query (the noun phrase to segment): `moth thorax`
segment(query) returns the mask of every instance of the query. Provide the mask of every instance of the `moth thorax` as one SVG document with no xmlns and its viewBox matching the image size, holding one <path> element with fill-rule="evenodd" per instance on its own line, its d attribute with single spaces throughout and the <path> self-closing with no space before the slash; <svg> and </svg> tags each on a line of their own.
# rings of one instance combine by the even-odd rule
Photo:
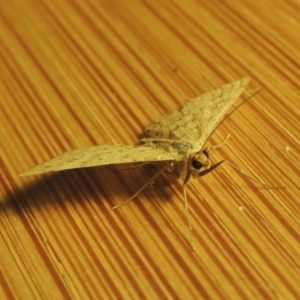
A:
<svg viewBox="0 0 300 300">
<path fill-rule="evenodd" d="M 209 157 L 208 151 L 204 150 L 203 151 L 194 155 L 192 159 L 192 164 L 193 168 L 199 170 L 204 166 L 205 166 L 207 161 Z"/>
</svg>

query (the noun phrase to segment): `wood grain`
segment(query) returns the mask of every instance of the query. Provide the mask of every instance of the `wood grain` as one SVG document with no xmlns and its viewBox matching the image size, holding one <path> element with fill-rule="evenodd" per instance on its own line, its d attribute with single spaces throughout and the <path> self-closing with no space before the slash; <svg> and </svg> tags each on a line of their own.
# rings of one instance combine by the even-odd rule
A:
<svg viewBox="0 0 300 300">
<path fill-rule="evenodd" d="M 300 108 L 299 84 L 300 66 L 300 7 L 298 1 L 195 1 L 124 1 L 13 0 L 0 2 L 0 146 L 1 246 L 0 299 L 295 299 L 299 299 L 300 253 L 299 130 Z M 264 189 L 226 165 L 189 185 L 188 194 L 194 238 L 194 253 L 190 248 L 186 238 L 188 232 L 182 200 L 181 183 L 166 175 L 161 177 L 134 201 L 116 211 L 110 209 L 134 194 L 156 171 L 151 168 L 124 170 L 97 168 L 68 171 L 26 178 L 17 176 L 37 164 L 68 150 L 111 143 L 137 144 L 143 129 L 164 113 L 181 107 L 186 100 L 245 75 L 251 76 L 251 84 L 237 102 L 236 107 L 260 89 L 262 90 L 227 117 L 208 141 L 212 145 L 219 144 L 229 132 L 231 136 L 228 144 L 214 153 L 213 161 L 227 159 L 249 174 L 275 186 L 285 185 L 287 189 Z"/>
</svg>

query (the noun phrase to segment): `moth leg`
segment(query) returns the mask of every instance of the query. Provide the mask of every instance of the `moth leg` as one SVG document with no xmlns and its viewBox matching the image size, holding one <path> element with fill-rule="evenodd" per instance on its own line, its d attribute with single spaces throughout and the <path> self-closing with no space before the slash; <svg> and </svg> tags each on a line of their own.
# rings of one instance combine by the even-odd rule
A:
<svg viewBox="0 0 300 300">
<path fill-rule="evenodd" d="M 198 174 L 198 177 L 201 177 L 209 173 L 225 162 L 226 163 L 249 179 L 265 187 L 266 188 L 285 188 L 285 186 L 273 186 L 265 183 L 253 177 L 252 177 L 244 172 L 239 168 L 228 161 L 226 160 L 221 161 L 210 167 L 209 164 L 210 163 L 208 159 L 208 167 L 206 167 L 206 169 L 202 171 Z M 216 149 L 221 147 L 226 143 L 230 136 L 230 134 L 228 134 L 224 141 L 220 144 L 215 146 L 209 146 L 204 149 L 203 152 L 204 154 L 206 151 L 208 157 L 210 153 L 214 151 Z"/>
<path fill-rule="evenodd" d="M 183 185 L 183 197 L 185 209 L 186 217 L 188 225 L 189 233 L 189 242 L 192 249 L 193 251 L 193 241 L 192 237 L 194 236 L 192 234 L 193 228 L 190 220 L 189 207 L 186 192 L 186 187 L 192 174 L 192 170 L 189 170 L 186 175 Z M 224 160 L 217 163 L 212 166 L 210 166 L 210 162 L 211 161 L 207 160 L 206 169 L 200 172 L 199 171 L 198 177 L 204 176 L 205 175 L 209 173 L 218 167 L 224 162 L 226 162 Z"/>
<path fill-rule="evenodd" d="M 189 233 L 189 242 L 192 250 L 194 250 L 193 247 L 193 243 L 192 234 L 193 228 L 190 220 L 189 207 L 187 199 L 186 190 L 186 183 L 184 183 L 183 186 L 183 194 L 186 217 L 188 225 Z"/>
<path fill-rule="evenodd" d="M 257 183 L 261 185 L 266 188 L 287 188 L 284 186 L 273 186 L 265 183 L 249 175 L 244 172 L 239 168 L 233 164 L 226 160 L 222 161 L 226 163 L 229 165 L 234 169 L 239 172 L 252 181 Z"/>
<path fill-rule="evenodd" d="M 168 163 L 170 164 L 167 164 L 162 168 L 153 176 L 137 191 L 134 195 L 122 203 L 111 208 L 113 209 L 113 210 L 118 208 L 126 204 L 132 200 L 149 185 L 151 185 L 156 178 L 162 173 L 171 166 L 172 166 L 173 163 Z"/>
<path fill-rule="evenodd" d="M 204 170 L 199 173 L 198 177 L 201 177 L 211 172 L 218 167 L 223 163 L 227 163 L 229 165 L 234 169 L 239 172 L 252 181 L 257 183 L 265 187 L 266 188 L 287 188 L 284 186 L 273 186 L 265 183 L 253 177 L 252 177 L 244 172 L 239 168 L 233 164 L 226 160 L 223 160 L 219 162 L 208 168 Z"/>
<path fill-rule="evenodd" d="M 230 134 L 228 134 L 224 141 L 220 144 L 219 145 L 211 146 L 206 147 L 205 150 L 207 152 L 210 154 L 212 152 L 216 149 L 221 147 L 226 144 L 230 136 Z"/>
</svg>

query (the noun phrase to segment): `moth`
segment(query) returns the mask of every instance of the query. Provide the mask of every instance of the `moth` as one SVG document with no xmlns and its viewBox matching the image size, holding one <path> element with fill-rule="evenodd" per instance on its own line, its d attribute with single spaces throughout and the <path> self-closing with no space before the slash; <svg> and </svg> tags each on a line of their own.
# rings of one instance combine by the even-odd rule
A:
<svg viewBox="0 0 300 300">
<path fill-rule="evenodd" d="M 158 168 L 158 172 L 151 178 L 130 198 L 121 204 L 122 205 L 134 198 L 148 185 L 152 183 L 161 173 L 166 172 L 183 181 L 183 196 L 186 213 L 191 236 L 192 227 L 189 220 L 187 196 L 186 195 L 186 186 L 191 178 L 197 178 L 206 175 L 220 165 L 224 160 L 212 165 L 210 159 L 210 155 L 214 149 L 221 146 L 223 144 L 213 147 L 204 147 L 207 140 L 215 130 L 228 110 L 244 90 L 250 79 L 247 77 L 222 86 L 219 88 L 192 99 L 186 102 L 180 111 L 175 110 L 163 116 L 146 128 L 140 145 L 133 146 L 129 145 L 111 145 L 97 146 L 69 151 L 62 154 L 48 161 L 41 163 L 21 175 L 26 176 L 70 169 L 121 164 L 136 163 L 151 164 Z M 121 205 L 113 207 L 116 208 Z"/>
</svg>

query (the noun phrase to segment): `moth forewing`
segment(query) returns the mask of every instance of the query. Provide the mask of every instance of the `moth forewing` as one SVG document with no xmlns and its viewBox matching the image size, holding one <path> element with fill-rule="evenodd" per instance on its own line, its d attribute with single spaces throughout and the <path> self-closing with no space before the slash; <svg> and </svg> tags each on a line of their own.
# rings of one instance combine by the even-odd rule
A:
<svg viewBox="0 0 300 300">
<path fill-rule="evenodd" d="M 215 129 L 222 119 L 225 114 L 243 91 L 249 82 L 249 77 L 245 77 L 230 84 L 227 84 L 217 89 L 192 99 L 186 102 L 180 111 L 173 111 L 163 116 L 156 121 L 145 130 L 144 135 L 145 138 L 151 138 L 154 140 L 177 140 L 181 142 L 185 141 L 198 147 L 198 151 L 201 150 L 207 139 Z"/>
<path fill-rule="evenodd" d="M 117 164 L 135 163 L 157 161 L 170 161 L 174 160 L 174 156 L 172 152 L 158 147 L 154 147 L 150 145 L 133 146 L 121 145 L 108 145 L 104 146 L 96 146 L 87 148 L 72 150 L 64 153 L 52 159 L 34 167 L 21 175 L 26 176 L 45 173 L 49 172 L 89 167 L 102 166 Z"/>
</svg>

